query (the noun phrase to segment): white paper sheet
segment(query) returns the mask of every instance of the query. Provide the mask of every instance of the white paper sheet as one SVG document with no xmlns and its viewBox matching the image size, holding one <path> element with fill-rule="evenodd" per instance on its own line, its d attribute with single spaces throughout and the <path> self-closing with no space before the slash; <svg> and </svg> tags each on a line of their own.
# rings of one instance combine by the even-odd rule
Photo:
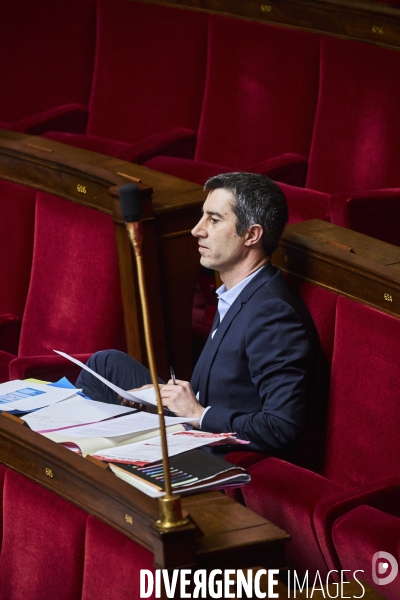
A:
<svg viewBox="0 0 400 600">
<path fill-rule="evenodd" d="M 12 411 L 29 412 L 67 399 L 76 394 L 76 392 L 81 390 L 63 388 L 59 388 L 47 385 L 18 380 L 13 380 L 0 385 L 0 411 Z"/>
<path fill-rule="evenodd" d="M 142 412 L 136 412 L 136 413 L 107 421 L 90 425 L 57 430 L 57 433 L 65 437 L 68 442 L 70 438 L 95 437 L 105 437 L 109 438 L 131 434 L 142 431 L 159 428 L 159 416 L 155 414 Z M 191 419 L 180 417 L 164 417 L 166 426 L 184 423 Z"/>
<path fill-rule="evenodd" d="M 94 401 L 85 399 L 77 395 L 76 396 L 64 401 L 41 409 L 22 418 L 28 423 L 32 430 L 41 433 L 53 431 L 81 425 L 91 424 L 123 414 L 131 413 L 134 409 L 127 407 Z"/>
<path fill-rule="evenodd" d="M 80 361 L 61 351 L 53 350 L 58 354 L 71 361 L 90 373 L 97 378 L 123 398 L 129 400 L 142 404 L 156 406 L 157 402 L 154 387 L 149 388 L 138 392 L 132 393 L 126 391 L 109 381 L 88 367 Z"/>
<path fill-rule="evenodd" d="M 144 463 L 151 463 L 162 459 L 161 437 L 157 436 L 143 441 L 124 445 L 113 448 L 108 448 L 96 451 L 94 457 L 111 462 Z M 197 431 L 187 431 L 167 434 L 168 456 L 173 456 L 183 452 L 232 437 L 232 434 L 215 434 Z"/>
<path fill-rule="evenodd" d="M 43 433 L 42 435 L 55 442 L 63 445 L 74 451 L 81 451 L 82 455 L 93 454 L 101 448 L 110 448 L 125 444 L 136 442 L 156 436 L 159 432 L 158 428 L 130 434 L 111 437 L 74 437 L 68 436 L 69 429 Z M 175 431 L 183 431 L 185 427 L 181 424 L 167 426 L 167 433 L 171 433 Z"/>
</svg>

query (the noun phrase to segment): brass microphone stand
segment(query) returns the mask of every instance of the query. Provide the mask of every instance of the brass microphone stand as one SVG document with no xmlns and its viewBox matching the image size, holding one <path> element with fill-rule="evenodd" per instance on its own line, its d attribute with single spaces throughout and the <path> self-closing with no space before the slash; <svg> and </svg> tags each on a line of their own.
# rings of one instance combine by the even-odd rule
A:
<svg viewBox="0 0 400 600">
<path fill-rule="evenodd" d="M 126 222 L 129 238 L 134 250 L 136 261 L 140 296 L 143 318 L 146 348 L 147 352 L 152 382 L 156 393 L 157 403 L 157 410 L 159 417 L 159 423 L 162 446 L 163 464 L 165 491 L 165 496 L 159 498 L 159 519 L 155 524 L 156 528 L 163 530 L 168 530 L 185 525 L 190 521 L 183 517 L 181 505 L 180 496 L 172 493 L 169 461 L 164 414 L 155 366 L 153 346 L 152 340 L 146 291 L 143 270 L 142 245 L 143 238 L 141 221 Z"/>
</svg>

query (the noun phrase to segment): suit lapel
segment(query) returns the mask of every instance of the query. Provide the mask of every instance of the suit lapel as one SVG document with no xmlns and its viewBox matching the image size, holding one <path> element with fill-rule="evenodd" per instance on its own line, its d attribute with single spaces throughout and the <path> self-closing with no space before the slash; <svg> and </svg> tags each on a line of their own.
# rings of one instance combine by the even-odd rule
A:
<svg viewBox="0 0 400 600">
<path fill-rule="evenodd" d="M 212 336 L 212 332 L 215 330 L 219 323 L 219 314 L 217 310 L 214 318 L 210 333 L 207 339 L 206 343 L 196 364 L 191 378 L 191 385 L 196 394 L 199 389 L 199 382 L 201 375 L 203 371 L 203 366 L 206 359 L 208 346 L 213 342 Z"/>
<path fill-rule="evenodd" d="M 198 386 L 200 403 L 205 406 L 207 388 L 212 364 L 219 347 L 232 322 L 240 311 L 242 307 L 255 292 L 258 289 L 276 274 L 276 270 L 269 262 L 263 269 L 248 283 L 230 307 L 219 326 L 213 338 L 209 337 L 197 364 L 192 378 L 193 383 L 196 375 L 196 389 Z M 213 323 L 212 331 L 216 328 Z"/>
</svg>

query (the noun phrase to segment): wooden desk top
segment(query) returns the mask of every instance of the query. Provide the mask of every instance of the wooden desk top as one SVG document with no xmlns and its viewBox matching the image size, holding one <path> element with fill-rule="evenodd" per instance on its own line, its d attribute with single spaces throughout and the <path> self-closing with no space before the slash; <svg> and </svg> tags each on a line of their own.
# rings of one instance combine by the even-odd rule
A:
<svg viewBox="0 0 400 600">
<path fill-rule="evenodd" d="M 318 219 L 316 219 L 288 226 L 285 230 L 279 245 L 272 258 L 273 263 L 284 271 L 300 278 L 396 316 L 400 316 L 400 248 L 356 232 Z"/>
<path fill-rule="evenodd" d="M 19 418 L 0 415 L 0 462 L 6 465 L 66 499 L 115 528 L 154 553 L 157 568 L 199 567 L 238 568 L 248 568 L 255 564 L 261 564 L 268 568 L 285 568 L 284 545 L 291 538 L 287 533 L 219 492 L 209 492 L 182 498 L 182 506 L 191 519 L 189 525 L 172 531 L 160 532 L 153 527 L 158 517 L 158 502 L 119 479 L 109 471 L 30 430 Z"/>
</svg>

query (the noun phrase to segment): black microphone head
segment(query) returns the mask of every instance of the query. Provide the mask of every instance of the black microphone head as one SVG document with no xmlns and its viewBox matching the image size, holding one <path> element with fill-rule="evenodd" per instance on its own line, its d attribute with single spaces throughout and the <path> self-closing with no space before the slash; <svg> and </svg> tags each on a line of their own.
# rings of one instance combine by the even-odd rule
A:
<svg viewBox="0 0 400 600">
<path fill-rule="evenodd" d="M 125 222 L 134 222 L 142 220 L 142 209 L 140 199 L 140 195 L 138 186 L 134 184 L 126 184 L 119 187 L 119 196 L 122 214 Z"/>
</svg>

